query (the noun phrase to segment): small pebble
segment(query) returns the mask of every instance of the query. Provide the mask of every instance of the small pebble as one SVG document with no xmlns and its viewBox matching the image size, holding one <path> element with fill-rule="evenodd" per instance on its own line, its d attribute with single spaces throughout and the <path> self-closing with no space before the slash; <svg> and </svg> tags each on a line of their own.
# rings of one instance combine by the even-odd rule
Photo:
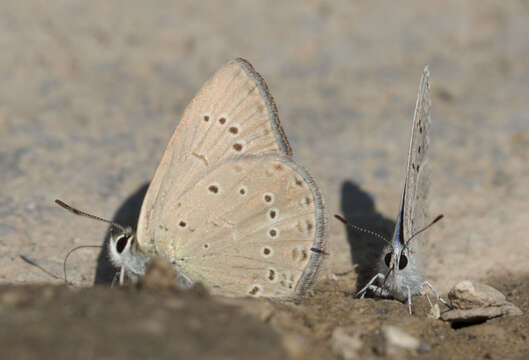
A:
<svg viewBox="0 0 529 360">
<path fill-rule="evenodd" d="M 384 353 L 390 355 L 395 355 L 403 352 L 403 350 L 410 351 L 425 352 L 430 350 L 429 346 L 419 339 L 405 332 L 399 328 L 391 325 L 387 325 L 382 327 L 383 340 L 383 345 Z"/>
<path fill-rule="evenodd" d="M 346 329 L 342 327 L 338 327 L 333 330 L 331 341 L 332 349 L 334 354 L 340 359 L 346 360 L 350 360 L 359 358 L 358 353 L 362 346 L 359 334 Z"/>
<path fill-rule="evenodd" d="M 479 306 L 498 306 L 504 304 L 506 299 L 504 295 L 493 287 L 481 283 L 465 280 L 455 285 L 449 292 L 448 297 L 453 308 L 458 309 L 472 309 Z"/>
<path fill-rule="evenodd" d="M 496 289 L 488 285 L 475 282 L 469 280 L 465 280 L 455 285 L 449 292 L 448 297 L 451 305 L 453 309 L 442 313 L 440 317 L 442 320 L 449 321 L 453 323 L 475 323 L 482 322 L 495 317 L 521 315 L 521 310 L 515 305 L 507 301 L 504 295 Z"/>
</svg>

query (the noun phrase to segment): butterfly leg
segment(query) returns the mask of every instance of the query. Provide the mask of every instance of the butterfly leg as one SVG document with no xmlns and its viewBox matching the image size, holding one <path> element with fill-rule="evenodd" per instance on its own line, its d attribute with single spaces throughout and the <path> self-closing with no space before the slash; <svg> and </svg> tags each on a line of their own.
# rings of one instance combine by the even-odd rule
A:
<svg viewBox="0 0 529 360">
<path fill-rule="evenodd" d="M 125 267 L 123 266 L 121 266 L 120 270 L 119 283 L 121 286 L 124 285 L 125 277 Z"/>
<path fill-rule="evenodd" d="M 418 295 L 425 296 L 430 306 L 430 308 L 433 308 L 433 305 L 427 292 L 425 292 L 421 290 Z"/>
<path fill-rule="evenodd" d="M 373 277 L 367 284 L 367 285 L 362 288 L 356 295 L 357 296 L 361 295 L 360 298 L 364 298 L 366 293 L 368 289 L 376 291 L 375 289 L 380 288 L 372 284 L 378 279 L 384 280 L 385 278 L 384 274 L 380 273 L 379 273 Z"/>
<path fill-rule="evenodd" d="M 449 308 L 452 308 L 439 294 L 428 281 L 424 281 L 421 286 L 422 289 L 425 286 L 427 286 L 432 292 L 437 300 L 439 301 Z"/>
<path fill-rule="evenodd" d="M 368 289 L 368 290 L 372 291 L 375 296 L 378 297 L 385 298 L 389 298 L 390 296 L 389 290 L 386 289 L 382 287 L 375 285 L 370 285 Z"/>
<path fill-rule="evenodd" d="M 180 272 L 177 268 L 176 285 L 182 288 L 187 289 L 191 288 L 194 284 L 194 282 L 187 276 L 181 271 Z"/>
<path fill-rule="evenodd" d="M 408 297 L 408 306 L 409 314 L 411 317 L 412 313 L 412 302 L 411 289 L 408 285 L 407 287 Z"/>
<path fill-rule="evenodd" d="M 120 275 L 121 275 L 121 271 L 118 270 L 114 275 L 111 283 L 111 287 L 113 287 L 117 284 L 119 283 Z"/>
</svg>

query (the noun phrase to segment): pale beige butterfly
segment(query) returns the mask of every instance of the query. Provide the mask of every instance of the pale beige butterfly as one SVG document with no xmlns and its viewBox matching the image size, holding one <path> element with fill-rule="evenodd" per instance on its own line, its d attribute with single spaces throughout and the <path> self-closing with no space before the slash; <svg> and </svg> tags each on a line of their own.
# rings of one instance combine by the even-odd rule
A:
<svg viewBox="0 0 529 360">
<path fill-rule="evenodd" d="M 144 274 L 146 265 L 152 257 L 159 256 L 171 262 L 179 275 L 180 283 L 186 285 L 199 281 L 216 294 L 235 296 L 245 295 L 287 298 L 304 293 L 316 280 L 325 254 L 326 216 L 323 200 L 318 187 L 308 172 L 292 160 L 292 151 L 279 121 L 277 108 L 264 80 L 245 59 L 238 58 L 226 64 L 206 83 L 186 109 L 169 143 L 143 201 L 136 234 L 126 231 L 110 239 L 110 252 L 113 263 L 123 269 L 130 279 L 134 279 Z"/>
</svg>

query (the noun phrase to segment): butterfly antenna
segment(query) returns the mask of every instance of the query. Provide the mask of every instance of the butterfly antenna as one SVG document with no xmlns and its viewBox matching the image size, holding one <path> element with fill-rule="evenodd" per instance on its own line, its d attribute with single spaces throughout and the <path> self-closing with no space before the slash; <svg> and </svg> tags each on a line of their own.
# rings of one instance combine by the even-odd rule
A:
<svg viewBox="0 0 529 360">
<path fill-rule="evenodd" d="M 126 229 L 122 226 L 109 220 L 90 214 L 72 207 L 64 202 L 60 200 L 56 199 L 55 202 L 57 204 L 63 208 L 73 213 L 73 214 L 82 216 L 107 223 L 113 226 L 114 227 L 119 229 L 125 233 L 128 233 L 127 229 Z"/>
<path fill-rule="evenodd" d="M 411 240 L 421 233 L 425 231 L 433 225 L 442 219 L 445 216 L 442 214 L 440 214 L 429 224 L 411 236 L 409 240 L 406 243 L 406 247 L 410 242 Z"/>
<path fill-rule="evenodd" d="M 75 251 L 85 248 L 101 248 L 104 246 L 98 245 L 81 245 L 83 246 L 78 246 L 70 250 L 69 251 L 65 257 L 63 263 L 64 280 L 67 285 L 72 284 L 67 281 L 67 271 L 66 269 L 67 265 L 67 261 L 70 255 Z"/>
<path fill-rule="evenodd" d="M 60 280 L 64 280 L 50 271 L 46 269 L 40 265 L 35 261 L 30 259 L 24 255 L 22 255 L 20 254 L 19 256 L 22 260 L 28 264 L 33 266 L 37 268 L 48 275 L 55 279 Z"/>
<path fill-rule="evenodd" d="M 339 215 L 335 214 L 334 217 L 343 223 L 358 231 L 366 233 L 383 241 L 391 245 L 391 242 L 379 234 L 373 231 L 354 225 L 349 222 L 344 218 Z"/>
</svg>

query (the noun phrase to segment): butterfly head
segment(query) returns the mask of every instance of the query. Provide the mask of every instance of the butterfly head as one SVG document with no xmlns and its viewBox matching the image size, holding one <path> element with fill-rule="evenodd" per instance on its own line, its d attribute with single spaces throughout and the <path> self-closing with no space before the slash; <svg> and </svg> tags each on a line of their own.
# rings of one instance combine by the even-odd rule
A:
<svg viewBox="0 0 529 360">
<path fill-rule="evenodd" d="M 383 262 L 381 272 L 385 274 L 385 278 L 383 286 L 389 290 L 395 298 L 399 298 L 399 295 L 406 296 L 408 286 L 414 293 L 422 281 L 421 268 L 419 256 L 417 247 L 413 246 L 413 241 L 417 241 L 416 237 L 443 218 L 442 214 L 437 216 L 432 222 L 415 233 L 408 240 L 404 240 L 402 220 L 402 211 L 398 218 L 393 238 L 391 242 L 385 249 L 383 253 Z"/>
<path fill-rule="evenodd" d="M 398 246 L 386 248 L 383 254 L 383 260 L 380 265 L 380 271 L 386 276 L 381 286 L 387 290 L 395 298 L 399 300 L 404 301 L 408 296 L 407 292 L 409 287 L 413 293 L 422 281 L 420 266 L 417 255 L 410 252 L 409 248 Z"/>
<path fill-rule="evenodd" d="M 149 258 L 142 253 L 138 246 L 136 239 L 136 235 L 130 227 L 126 227 L 114 222 L 77 209 L 69 205 L 62 201 L 57 199 L 55 203 L 73 214 L 90 218 L 111 225 L 111 233 L 110 240 L 108 244 L 109 248 L 109 256 L 112 263 L 117 267 L 122 268 L 130 279 L 134 281 L 144 274 Z M 113 231 L 115 229 L 119 231 L 116 235 Z"/>
<path fill-rule="evenodd" d="M 388 249 L 384 256 L 384 263 L 386 266 L 388 271 L 404 271 L 408 265 L 409 251 L 407 248 L 397 247 Z"/>
<path fill-rule="evenodd" d="M 116 267 L 123 268 L 130 279 L 136 281 L 140 276 L 144 275 L 149 258 L 143 255 L 139 250 L 136 239 L 136 234 L 129 228 L 125 228 L 124 230 L 116 234 L 111 234 L 110 240 L 108 244 L 109 248 L 109 256 L 111 261 Z"/>
<path fill-rule="evenodd" d="M 382 286 L 388 290 L 394 298 L 404 301 L 407 297 L 408 286 L 414 292 L 418 285 L 422 281 L 420 267 L 418 260 L 418 255 L 407 246 L 408 242 L 405 241 L 404 236 L 402 218 L 402 211 L 398 217 L 391 243 L 385 248 L 382 255 L 383 259 L 380 265 L 380 272 L 386 275 Z"/>
</svg>

